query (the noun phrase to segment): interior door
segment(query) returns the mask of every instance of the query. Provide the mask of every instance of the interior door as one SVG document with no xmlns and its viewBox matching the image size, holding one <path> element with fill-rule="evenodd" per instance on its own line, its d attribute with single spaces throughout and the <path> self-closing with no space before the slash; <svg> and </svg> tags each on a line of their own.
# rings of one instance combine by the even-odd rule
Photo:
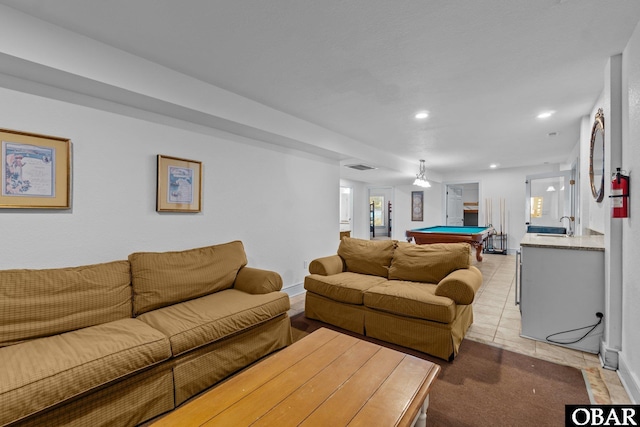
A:
<svg viewBox="0 0 640 427">
<path fill-rule="evenodd" d="M 562 171 L 560 172 L 550 173 L 528 176 L 526 182 L 526 225 L 546 226 L 557 227 L 564 227 L 568 228 L 569 224 L 565 221 L 563 226 L 561 217 L 566 216 L 574 216 L 573 198 L 572 171 Z"/>
<path fill-rule="evenodd" d="M 464 226 L 463 187 L 453 186 L 447 186 L 447 208 L 446 225 L 457 226 Z"/>
<path fill-rule="evenodd" d="M 340 186 L 340 200 L 339 204 L 340 210 L 340 216 L 339 221 L 340 227 L 340 231 L 350 231 L 353 229 L 352 220 L 353 203 L 352 198 L 352 191 L 351 187 L 344 187 Z"/>
</svg>

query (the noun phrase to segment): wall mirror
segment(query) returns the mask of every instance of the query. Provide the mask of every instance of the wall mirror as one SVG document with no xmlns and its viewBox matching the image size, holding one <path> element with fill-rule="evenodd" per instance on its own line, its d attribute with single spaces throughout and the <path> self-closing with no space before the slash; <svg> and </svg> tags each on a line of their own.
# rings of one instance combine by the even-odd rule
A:
<svg viewBox="0 0 640 427">
<path fill-rule="evenodd" d="M 590 151 L 589 176 L 592 193 L 597 202 L 602 202 L 604 195 L 604 169 L 605 165 L 604 160 L 605 141 L 604 134 L 604 119 L 603 110 L 600 108 L 596 114 L 591 134 Z"/>
</svg>

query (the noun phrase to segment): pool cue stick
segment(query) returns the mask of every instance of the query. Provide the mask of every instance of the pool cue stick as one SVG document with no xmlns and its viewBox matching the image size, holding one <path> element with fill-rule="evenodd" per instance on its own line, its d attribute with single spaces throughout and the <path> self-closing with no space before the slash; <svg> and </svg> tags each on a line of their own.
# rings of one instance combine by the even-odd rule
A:
<svg viewBox="0 0 640 427">
<path fill-rule="evenodd" d="M 488 225 L 490 222 L 490 208 L 489 199 L 485 199 L 486 208 L 486 212 L 485 225 Z"/>
<path fill-rule="evenodd" d="M 504 233 L 503 232 L 504 218 L 504 200 L 502 197 L 500 200 L 500 234 Z"/>
<path fill-rule="evenodd" d="M 490 208 L 488 198 L 485 198 L 485 225 L 486 227 L 489 223 L 489 212 Z"/>
<path fill-rule="evenodd" d="M 491 197 L 490 202 L 490 211 L 489 224 L 492 224 L 493 220 L 493 200 Z"/>
</svg>

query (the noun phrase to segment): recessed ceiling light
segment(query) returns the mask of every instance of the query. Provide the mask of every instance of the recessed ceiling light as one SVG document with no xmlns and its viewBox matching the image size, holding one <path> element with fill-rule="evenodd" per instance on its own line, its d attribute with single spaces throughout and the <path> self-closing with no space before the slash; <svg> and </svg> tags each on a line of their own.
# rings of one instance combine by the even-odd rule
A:
<svg viewBox="0 0 640 427">
<path fill-rule="evenodd" d="M 428 117 L 429 115 L 430 114 L 426 111 L 421 111 L 415 114 L 415 116 L 416 119 L 424 119 Z"/>
<path fill-rule="evenodd" d="M 548 118 L 552 116 L 555 112 L 556 111 L 546 111 L 539 114 L 538 114 L 537 118 L 542 119 Z"/>
<path fill-rule="evenodd" d="M 493 169 L 497 168 L 498 165 L 496 164 L 490 164 L 490 165 L 489 167 Z"/>
</svg>

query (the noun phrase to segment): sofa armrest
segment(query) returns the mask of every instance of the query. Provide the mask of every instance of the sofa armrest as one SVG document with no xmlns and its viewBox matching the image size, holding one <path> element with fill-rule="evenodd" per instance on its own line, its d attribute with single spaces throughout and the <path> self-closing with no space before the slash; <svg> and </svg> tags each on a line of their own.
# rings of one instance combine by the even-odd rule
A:
<svg viewBox="0 0 640 427">
<path fill-rule="evenodd" d="M 283 285 L 282 277 L 276 272 L 272 271 L 248 267 L 244 267 L 239 270 L 234 283 L 234 288 L 251 294 L 264 294 L 281 290 Z"/>
<path fill-rule="evenodd" d="M 309 270 L 310 274 L 316 274 L 324 276 L 328 276 L 340 273 L 344 271 L 344 263 L 342 258 L 338 255 L 334 255 L 326 257 L 319 258 L 312 261 L 309 265 Z"/>
<path fill-rule="evenodd" d="M 456 270 L 452 272 L 440 281 L 437 286 L 434 295 L 447 297 L 451 299 L 457 304 L 467 305 L 472 303 L 476 293 L 482 284 L 483 279 L 480 270 L 473 266 L 468 267 L 470 268 Z"/>
</svg>

